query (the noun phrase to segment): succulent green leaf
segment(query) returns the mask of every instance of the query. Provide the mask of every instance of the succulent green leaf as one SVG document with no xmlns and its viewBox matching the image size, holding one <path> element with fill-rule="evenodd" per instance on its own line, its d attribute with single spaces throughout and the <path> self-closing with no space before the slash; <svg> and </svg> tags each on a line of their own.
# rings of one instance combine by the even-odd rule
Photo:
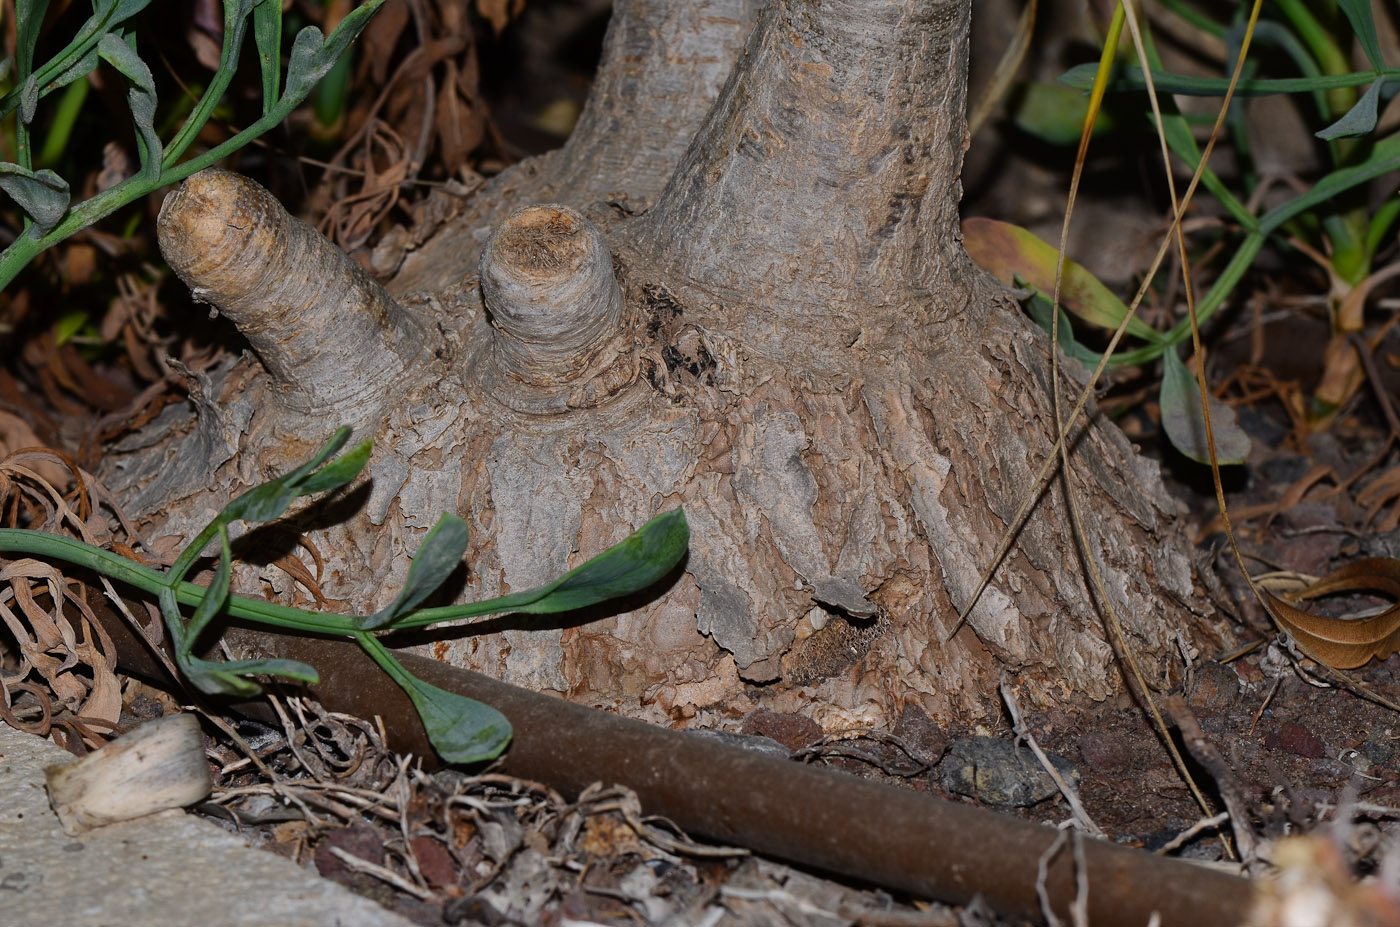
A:
<svg viewBox="0 0 1400 927">
<path fill-rule="evenodd" d="M 341 55 L 363 30 L 384 0 L 372 0 L 349 13 L 332 32 L 328 38 L 315 26 L 306 26 L 296 36 L 289 58 L 282 100 L 283 104 L 304 100 L 317 83 L 334 65 Z"/>
<path fill-rule="evenodd" d="M 507 719 L 496 709 L 461 695 L 438 688 L 406 674 L 399 681 L 415 705 L 431 743 L 445 762 L 456 764 L 469 764 L 495 759 L 506 749 L 512 737 L 512 729 Z"/>
<path fill-rule="evenodd" d="M 983 217 L 972 217 L 962 221 L 964 247 L 975 262 L 1010 287 L 1017 275 L 1042 293 L 1053 293 L 1058 250 L 1029 231 L 1013 224 Z M 1110 331 L 1114 330 L 1128 313 L 1126 305 L 1092 274 L 1078 263 L 1065 258 L 1060 294 L 1063 307 L 1084 321 Z M 1152 343 L 1161 342 L 1162 336 L 1139 319 L 1133 318 L 1126 329 L 1129 334 Z"/>
<path fill-rule="evenodd" d="M 260 694 L 263 688 L 257 683 L 244 677 L 257 674 L 277 676 L 292 679 L 314 685 L 319 681 L 319 674 L 313 667 L 298 661 L 283 659 L 260 659 L 222 662 L 208 661 L 192 656 L 188 656 L 178 662 L 181 671 L 195 687 L 206 694 L 247 698 Z"/>
<path fill-rule="evenodd" d="M 469 539 L 468 525 L 456 515 L 444 513 L 422 542 L 412 562 L 405 586 L 393 603 L 363 620 L 362 630 L 371 630 L 391 624 L 395 619 L 417 607 L 442 584 L 461 562 Z"/>
<path fill-rule="evenodd" d="M 575 610 L 643 590 L 670 573 L 686 554 L 689 541 L 689 529 L 682 509 L 677 508 L 654 518 L 629 537 L 547 585 L 523 592 L 472 604 L 471 608 L 481 614 L 510 611 L 533 614 L 548 614 Z"/>
<path fill-rule="evenodd" d="M 127 40 L 116 33 L 106 33 L 98 44 L 99 55 L 132 83 L 128 92 L 128 103 L 135 128 L 138 152 L 143 174 L 153 181 L 159 177 L 162 152 L 162 143 L 154 125 L 157 98 L 150 68 L 136 55 L 134 34 Z"/>
<path fill-rule="evenodd" d="M 1205 422 L 1201 409 L 1201 396 L 1196 379 L 1172 349 L 1163 353 L 1164 369 L 1159 398 L 1163 428 L 1171 442 L 1182 454 L 1198 462 L 1209 464 L 1210 458 Z M 1250 438 L 1239 426 L 1234 409 L 1214 396 L 1208 396 L 1209 407 L 1218 463 L 1222 465 L 1242 464 L 1250 451 Z"/>
<path fill-rule="evenodd" d="M 1316 138 L 1327 140 L 1336 138 L 1366 135 L 1374 131 L 1378 122 L 1379 102 L 1386 80 L 1376 80 L 1342 117 L 1327 127 L 1315 133 Z"/>
<path fill-rule="evenodd" d="M 186 628 L 184 646 L 187 651 L 192 648 L 197 639 L 213 618 L 223 611 L 228 602 L 230 594 L 231 568 L 232 556 L 227 529 L 221 526 L 219 530 L 220 553 L 214 577 L 191 617 Z"/>
<path fill-rule="evenodd" d="M 68 211 L 70 200 L 69 184 L 50 169 L 31 171 L 13 163 L 0 162 L 0 187 L 35 222 L 28 233 L 37 237 L 42 236 L 59 223 Z"/>
<path fill-rule="evenodd" d="M 259 0 L 253 11 L 253 25 L 255 41 L 258 51 L 262 82 L 262 111 L 265 116 L 277 105 L 281 75 L 282 0 Z"/>
</svg>

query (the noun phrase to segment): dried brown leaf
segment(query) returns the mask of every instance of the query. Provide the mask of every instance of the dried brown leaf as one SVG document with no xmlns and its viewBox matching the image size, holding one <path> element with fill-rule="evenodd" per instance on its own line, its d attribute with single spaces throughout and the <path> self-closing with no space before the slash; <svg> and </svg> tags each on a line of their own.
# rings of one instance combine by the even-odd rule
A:
<svg viewBox="0 0 1400 927">
<path fill-rule="evenodd" d="M 481 16 L 491 24 L 494 34 L 498 36 L 514 17 L 518 15 L 524 9 L 524 0 L 477 0 L 476 7 Z"/>
<path fill-rule="evenodd" d="M 1357 494 L 1357 502 L 1367 508 L 1366 522 L 1371 522 L 1387 504 L 1394 502 L 1400 503 L 1400 467 L 1394 467 L 1378 476 Z M 1400 504 L 1396 504 L 1384 521 L 1377 525 L 1378 531 L 1385 532 L 1393 531 L 1400 522 Z"/>
<path fill-rule="evenodd" d="M 360 38 L 362 54 L 369 67 L 371 85 L 377 88 L 382 87 L 389 73 L 394 51 L 409 21 L 410 9 L 407 3 L 391 3 L 383 6 L 370 22 Z"/>
<path fill-rule="evenodd" d="M 36 447 L 43 443 L 25 420 L 8 411 L 0 410 L 0 458 L 20 449 Z M 59 462 L 39 459 L 32 464 L 33 469 L 41 478 L 52 486 L 60 490 L 66 487 L 70 476 L 69 470 Z"/>
<path fill-rule="evenodd" d="M 455 61 L 447 61 L 448 77 L 444 80 L 435 114 L 435 128 L 439 142 L 439 155 L 448 174 L 454 174 L 466 162 L 469 155 L 481 142 L 485 135 L 484 110 L 474 97 L 463 92 L 459 78 L 460 71 Z"/>
<path fill-rule="evenodd" d="M 1276 621 L 1314 658 L 1336 669 L 1349 669 L 1361 666 L 1374 657 L 1383 659 L 1400 649 L 1400 561 L 1393 558 L 1362 558 L 1343 566 L 1314 583 L 1300 593 L 1301 598 L 1313 598 L 1347 592 L 1375 592 L 1397 600 L 1397 604 L 1374 616 L 1360 619 L 1350 619 L 1316 615 L 1299 608 L 1263 589 L 1259 590 Z"/>
</svg>

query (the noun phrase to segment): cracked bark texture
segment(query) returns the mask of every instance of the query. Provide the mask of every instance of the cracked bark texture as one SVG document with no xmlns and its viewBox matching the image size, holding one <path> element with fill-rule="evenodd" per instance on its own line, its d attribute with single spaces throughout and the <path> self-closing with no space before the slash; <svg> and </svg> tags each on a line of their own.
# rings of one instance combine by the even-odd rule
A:
<svg viewBox="0 0 1400 927">
<path fill-rule="evenodd" d="M 509 615 L 398 642 L 523 685 L 662 722 L 722 724 L 757 706 L 812 715 L 828 727 L 891 722 L 906 704 L 965 721 L 995 714 L 997 680 L 1011 672 L 1031 703 L 1084 705 L 1118 691 L 1122 682 L 1084 577 L 1058 485 L 1048 491 L 961 631 L 948 636 L 1051 445 L 1047 340 L 960 249 L 957 220 L 970 3 L 953 0 L 777 0 L 762 7 L 735 0 L 688 4 L 619 0 L 599 80 L 576 134 L 562 150 L 504 172 L 418 248 L 394 257 L 397 274 L 374 313 L 411 319 L 430 347 L 387 390 L 368 485 L 291 523 L 328 560 L 320 590 L 345 607 L 369 612 L 391 600 L 406 575 L 411 552 L 442 510 L 459 512 L 473 529 L 462 601 L 534 586 L 620 539 L 656 512 L 683 503 L 694 533 L 686 568 L 665 595 L 610 612 L 546 621 Z M 247 356 L 191 380 L 194 415 L 175 410 L 110 452 L 110 475 L 157 533 L 190 535 L 234 493 L 301 458 L 339 423 L 335 410 L 286 412 L 276 378 Z M 1075 439 L 1073 474 L 1092 547 L 1134 648 L 1150 667 L 1171 660 L 1178 636 L 1208 648 L 1225 637 L 1197 583 L 1181 516 L 1156 473 L 1113 426 L 1096 421 Z M 477 269 L 488 236 L 514 211 L 542 203 L 529 228 L 565 238 L 520 247 L 568 274 L 614 271 L 621 305 L 575 363 L 522 361 L 511 309 L 493 305 L 494 257 Z M 241 577 L 286 601 L 310 602 L 285 572 L 267 565 Z M 607 246 L 585 261 L 584 233 Z"/>
</svg>

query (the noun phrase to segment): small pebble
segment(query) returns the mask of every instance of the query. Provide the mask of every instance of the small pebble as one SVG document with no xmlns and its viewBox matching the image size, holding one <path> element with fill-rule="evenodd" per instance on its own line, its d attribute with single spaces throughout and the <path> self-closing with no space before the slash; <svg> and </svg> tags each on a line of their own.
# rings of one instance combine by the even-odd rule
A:
<svg viewBox="0 0 1400 927">
<path fill-rule="evenodd" d="M 1001 807 L 1028 807 L 1059 793 L 1057 786 L 1028 747 L 1017 748 L 1011 740 L 986 737 L 971 737 L 954 742 L 940 765 L 940 780 L 944 788 L 953 793 L 972 797 L 985 804 Z M 1047 754 L 1050 761 L 1064 778 L 1076 784 L 1081 776 L 1072 763 L 1063 757 Z"/>
</svg>

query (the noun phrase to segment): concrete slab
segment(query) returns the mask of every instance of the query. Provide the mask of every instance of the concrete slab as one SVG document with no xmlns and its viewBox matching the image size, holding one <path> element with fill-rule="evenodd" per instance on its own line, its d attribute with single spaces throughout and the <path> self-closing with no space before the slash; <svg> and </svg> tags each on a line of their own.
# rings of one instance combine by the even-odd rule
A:
<svg viewBox="0 0 1400 927">
<path fill-rule="evenodd" d="M 71 757 L 50 742 L 0 725 L 0 913 L 4 923 L 42 927 L 190 927 L 409 927 L 410 922 L 278 856 L 256 849 L 212 823 L 179 811 L 168 811 L 143 819 L 106 826 L 72 838 L 63 833 L 44 792 L 43 768 Z"/>
</svg>

